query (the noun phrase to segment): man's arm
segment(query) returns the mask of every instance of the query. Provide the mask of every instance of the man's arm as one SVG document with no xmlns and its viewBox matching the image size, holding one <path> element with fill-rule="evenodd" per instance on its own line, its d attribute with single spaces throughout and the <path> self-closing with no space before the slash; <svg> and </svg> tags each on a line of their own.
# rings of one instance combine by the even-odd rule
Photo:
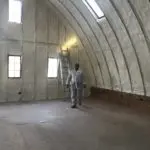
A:
<svg viewBox="0 0 150 150">
<path fill-rule="evenodd" d="M 66 83 L 67 87 L 68 89 L 69 87 L 69 85 L 72 77 L 71 72 L 69 72 Z"/>
<path fill-rule="evenodd" d="M 86 88 L 86 84 L 85 79 L 83 72 L 82 71 L 82 76 L 83 88 Z"/>
</svg>

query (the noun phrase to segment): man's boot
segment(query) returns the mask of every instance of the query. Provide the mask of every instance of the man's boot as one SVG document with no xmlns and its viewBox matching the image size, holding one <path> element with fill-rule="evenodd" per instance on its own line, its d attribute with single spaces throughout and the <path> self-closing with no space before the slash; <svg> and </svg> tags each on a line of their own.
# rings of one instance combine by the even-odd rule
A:
<svg viewBox="0 0 150 150">
<path fill-rule="evenodd" d="M 75 104 L 70 107 L 72 108 L 77 108 Z"/>
</svg>

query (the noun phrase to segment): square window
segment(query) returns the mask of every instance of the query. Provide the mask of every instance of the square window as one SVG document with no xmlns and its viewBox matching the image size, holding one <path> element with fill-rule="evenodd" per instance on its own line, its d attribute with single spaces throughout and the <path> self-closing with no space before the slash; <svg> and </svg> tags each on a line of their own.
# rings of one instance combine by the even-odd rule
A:
<svg viewBox="0 0 150 150">
<path fill-rule="evenodd" d="M 17 23 L 20 24 L 21 23 L 22 9 L 22 4 L 21 0 L 9 0 L 9 22 Z"/>
<path fill-rule="evenodd" d="M 8 77 L 11 78 L 20 78 L 21 76 L 21 56 L 9 56 L 8 65 Z"/>
<path fill-rule="evenodd" d="M 58 60 L 55 58 L 49 58 L 48 61 L 48 77 L 51 78 L 56 78 L 58 74 Z"/>
</svg>

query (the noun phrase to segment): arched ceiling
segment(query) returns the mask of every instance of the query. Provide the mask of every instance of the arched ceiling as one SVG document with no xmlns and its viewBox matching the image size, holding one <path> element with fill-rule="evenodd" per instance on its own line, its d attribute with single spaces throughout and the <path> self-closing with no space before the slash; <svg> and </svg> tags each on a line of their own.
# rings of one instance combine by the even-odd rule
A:
<svg viewBox="0 0 150 150">
<path fill-rule="evenodd" d="M 150 43 L 150 4 L 148 0 L 95 0 L 103 12 L 104 13 L 104 17 L 98 21 L 94 17 L 82 0 L 48 0 L 49 5 L 55 9 L 58 13 L 74 30 L 79 38 L 82 45 L 83 46 L 90 63 L 91 70 L 95 79 L 95 86 L 117 90 L 124 92 L 126 92 L 144 95 L 150 96 Z"/>
</svg>

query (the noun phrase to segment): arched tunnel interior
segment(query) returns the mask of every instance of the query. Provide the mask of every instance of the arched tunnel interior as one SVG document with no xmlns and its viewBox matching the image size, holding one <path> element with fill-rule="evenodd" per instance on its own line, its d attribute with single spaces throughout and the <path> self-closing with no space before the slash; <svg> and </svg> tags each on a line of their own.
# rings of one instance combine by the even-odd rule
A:
<svg viewBox="0 0 150 150">
<path fill-rule="evenodd" d="M 149 0 L 0 0 L 0 103 L 0 119 L 3 121 L 0 124 L 1 137 L 6 136 L 7 142 L 11 144 L 10 148 L 3 137 L 0 150 L 8 149 L 22 150 L 26 149 L 37 150 L 43 148 L 43 150 L 53 149 L 62 150 L 72 149 L 85 150 L 95 150 L 100 149 L 107 150 L 111 149 L 118 150 L 135 150 L 149 150 L 150 146 L 148 140 L 150 136 L 148 127 L 150 123 L 147 115 L 150 111 L 150 4 Z M 83 94 L 83 102 L 87 101 L 83 108 L 75 110 L 68 108 L 71 91 L 66 87 L 66 83 L 70 70 L 74 69 L 75 63 L 79 63 L 83 73 L 85 86 Z M 144 139 L 140 143 L 140 138 Z"/>
</svg>

